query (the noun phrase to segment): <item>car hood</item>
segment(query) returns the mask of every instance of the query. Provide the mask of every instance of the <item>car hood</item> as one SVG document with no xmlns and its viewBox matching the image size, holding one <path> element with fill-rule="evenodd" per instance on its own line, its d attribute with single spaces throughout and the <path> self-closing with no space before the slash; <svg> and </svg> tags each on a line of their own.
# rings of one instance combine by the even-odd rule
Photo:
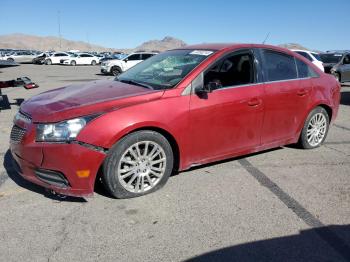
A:
<svg viewBox="0 0 350 262">
<path fill-rule="evenodd" d="M 24 113 L 31 116 L 33 122 L 56 122 L 80 116 L 95 114 L 117 109 L 118 108 L 148 101 L 158 99 L 163 95 L 164 91 L 152 90 L 137 86 L 123 83 L 117 81 L 103 80 L 74 85 L 71 85 L 42 93 L 29 99 L 22 103 L 20 110 Z"/>
</svg>

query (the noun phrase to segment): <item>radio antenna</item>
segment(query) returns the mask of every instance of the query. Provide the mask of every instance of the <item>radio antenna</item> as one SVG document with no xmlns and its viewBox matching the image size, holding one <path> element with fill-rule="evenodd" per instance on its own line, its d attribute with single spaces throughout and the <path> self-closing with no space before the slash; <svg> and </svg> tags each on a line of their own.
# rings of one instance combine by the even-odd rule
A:
<svg viewBox="0 0 350 262">
<path fill-rule="evenodd" d="M 262 44 L 266 44 L 265 43 L 269 37 L 270 36 L 270 32 L 269 31 L 265 38 L 263 42 L 262 43 Z"/>
</svg>

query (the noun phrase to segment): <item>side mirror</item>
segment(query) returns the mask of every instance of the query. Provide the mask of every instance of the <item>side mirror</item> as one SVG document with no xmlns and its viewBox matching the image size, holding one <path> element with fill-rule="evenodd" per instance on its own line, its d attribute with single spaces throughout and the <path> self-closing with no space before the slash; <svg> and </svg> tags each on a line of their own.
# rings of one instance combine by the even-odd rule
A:
<svg viewBox="0 0 350 262">
<path fill-rule="evenodd" d="M 126 58 L 125 57 L 124 62 L 128 62 L 128 58 Z"/>
<path fill-rule="evenodd" d="M 194 91 L 197 95 L 201 95 L 205 94 L 210 93 L 214 90 L 220 87 L 219 83 L 215 82 L 210 82 L 208 83 L 203 86 L 197 86 Z"/>
<path fill-rule="evenodd" d="M 350 64 L 350 59 L 347 57 L 345 57 L 343 61 L 343 64 Z"/>
</svg>

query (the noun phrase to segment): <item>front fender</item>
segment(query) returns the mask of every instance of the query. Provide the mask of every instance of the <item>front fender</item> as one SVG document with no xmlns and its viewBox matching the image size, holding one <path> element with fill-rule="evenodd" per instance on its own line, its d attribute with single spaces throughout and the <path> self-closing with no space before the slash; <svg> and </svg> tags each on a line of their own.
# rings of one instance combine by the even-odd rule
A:
<svg viewBox="0 0 350 262">
<path fill-rule="evenodd" d="M 105 148 L 110 148 L 121 138 L 134 130 L 150 127 L 162 129 L 171 134 L 179 144 L 179 148 L 183 142 L 188 125 L 189 109 L 189 102 L 190 96 L 178 96 L 169 98 L 150 101 L 121 108 L 104 114 L 90 122 L 79 134 L 76 140 Z"/>
</svg>

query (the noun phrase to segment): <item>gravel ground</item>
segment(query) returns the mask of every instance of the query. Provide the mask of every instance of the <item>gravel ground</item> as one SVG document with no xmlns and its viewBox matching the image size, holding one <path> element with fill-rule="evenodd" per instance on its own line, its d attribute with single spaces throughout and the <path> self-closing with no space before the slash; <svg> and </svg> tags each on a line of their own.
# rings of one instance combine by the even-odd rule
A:
<svg viewBox="0 0 350 262">
<path fill-rule="evenodd" d="M 0 79 L 7 80 L 26 75 L 41 86 L 37 89 L 10 88 L 2 90 L 9 102 L 0 112 L 0 156 L 3 160 L 0 169 L 0 261 L 203 261 L 350 261 L 350 85 L 342 86 L 342 100 L 338 118 L 331 128 L 325 145 L 315 150 L 304 151 L 289 146 L 193 169 L 171 177 L 163 189 L 147 196 L 128 200 L 116 200 L 108 197 L 103 189 L 97 188 L 95 196 L 86 200 L 78 198 L 57 199 L 41 188 L 25 181 L 15 173 L 9 163 L 8 142 L 13 117 L 18 109 L 18 102 L 44 91 L 69 84 L 113 77 L 100 75 L 98 66 L 80 66 L 76 67 L 58 66 L 22 65 L 18 67 L 0 69 Z"/>
</svg>

